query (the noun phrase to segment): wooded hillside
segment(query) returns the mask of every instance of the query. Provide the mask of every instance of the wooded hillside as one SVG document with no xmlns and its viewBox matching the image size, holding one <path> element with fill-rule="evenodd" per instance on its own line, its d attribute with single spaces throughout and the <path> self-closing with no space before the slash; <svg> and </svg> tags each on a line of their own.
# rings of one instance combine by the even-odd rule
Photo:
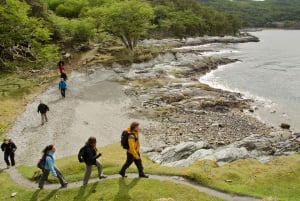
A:
<svg viewBox="0 0 300 201">
<path fill-rule="evenodd" d="M 232 35 L 236 34 L 241 26 L 241 22 L 234 16 L 219 12 L 201 5 L 195 0 L 148 0 L 146 1 L 136 0 L 27 0 L 23 1 L 19 0 L 5 0 L 0 2 L 0 71 L 10 71 L 45 67 L 46 66 L 54 66 L 59 58 L 60 46 L 70 47 L 76 44 L 94 42 L 101 43 L 118 39 L 122 42 L 127 49 L 133 50 L 139 40 L 143 38 L 185 37 L 189 36 L 210 35 Z"/>
<path fill-rule="evenodd" d="M 202 4 L 216 9 L 222 12 L 226 12 L 234 15 L 239 17 L 242 21 L 244 27 L 264 27 L 287 28 L 295 28 L 300 29 L 300 0 L 267 0 L 263 1 L 241 0 L 232 0 L 234 1 L 226 0 L 197 0 Z"/>
</svg>

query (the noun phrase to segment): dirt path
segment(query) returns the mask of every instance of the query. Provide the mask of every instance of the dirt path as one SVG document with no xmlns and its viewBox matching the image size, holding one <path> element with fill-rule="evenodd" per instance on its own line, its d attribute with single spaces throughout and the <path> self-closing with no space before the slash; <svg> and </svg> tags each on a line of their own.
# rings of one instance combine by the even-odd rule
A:
<svg viewBox="0 0 300 201">
<path fill-rule="evenodd" d="M 97 145 L 102 146 L 120 141 L 119 140 L 121 131 L 128 126 L 133 119 L 129 119 L 126 115 L 126 107 L 130 102 L 123 92 L 123 86 L 108 81 L 115 76 L 113 72 L 100 69 L 90 76 L 75 72 L 71 74 L 67 83 L 68 87 L 65 100 L 61 96 L 56 83 L 51 86 L 31 103 L 27 105 L 25 112 L 18 117 L 14 125 L 6 135 L 15 142 L 18 148 L 16 155 L 16 160 L 18 164 L 35 164 L 41 156 L 41 151 L 47 145 L 54 144 L 58 150 L 56 154 L 58 158 L 76 154 L 90 136 L 95 136 L 98 140 Z M 37 111 L 39 100 L 43 100 L 50 108 L 48 115 L 49 122 L 41 127 L 41 118 Z M 149 123 L 140 120 L 141 125 Z"/>
<path fill-rule="evenodd" d="M 246 196 L 242 196 L 224 193 L 207 187 L 202 186 L 197 183 L 178 176 L 168 176 L 154 175 L 150 175 L 150 179 L 155 179 L 163 181 L 169 181 L 181 184 L 190 186 L 190 187 L 194 188 L 200 192 L 204 192 L 205 193 L 225 200 L 232 201 L 259 201 L 260 199 L 255 198 Z M 8 171 L 11 177 L 18 185 L 25 186 L 29 188 L 37 189 L 38 184 L 31 181 L 23 177 L 15 168 L 12 168 L 8 170 Z M 54 190 L 60 188 L 60 184 L 46 184 L 44 187 L 45 189 Z M 79 182 L 73 182 L 68 184 L 68 188 L 73 188 L 82 186 L 82 181 L 77 181 Z M 121 178 L 120 175 L 110 175 L 106 178 L 109 179 L 127 179 L 125 178 Z M 100 181 L 104 181 L 97 178 L 93 178 L 95 179 L 90 179 L 89 183 L 102 182 Z M 129 179 L 130 178 L 136 178 L 138 174 L 127 174 Z"/>
</svg>

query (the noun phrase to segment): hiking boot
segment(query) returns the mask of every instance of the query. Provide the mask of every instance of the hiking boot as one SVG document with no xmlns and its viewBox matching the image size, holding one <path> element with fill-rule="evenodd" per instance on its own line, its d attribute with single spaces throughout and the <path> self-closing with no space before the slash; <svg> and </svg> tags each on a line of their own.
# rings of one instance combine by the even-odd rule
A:
<svg viewBox="0 0 300 201">
<path fill-rule="evenodd" d="M 127 175 L 124 174 L 126 173 L 119 172 L 120 175 L 124 178 L 128 177 L 127 176 Z"/>
<path fill-rule="evenodd" d="M 142 174 L 138 176 L 140 177 L 138 178 L 149 178 L 149 176 L 144 174 Z"/>
<path fill-rule="evenodd" d="M 63 184 L 60 188 L 67 188 L 68 182 L 67 182 Z"/>
<path fill-rule="evenodd" d="M 108 176 L 102 175 L 98 178 L 101 179 L 106 179 L 107 177 Z"/>
</svg>

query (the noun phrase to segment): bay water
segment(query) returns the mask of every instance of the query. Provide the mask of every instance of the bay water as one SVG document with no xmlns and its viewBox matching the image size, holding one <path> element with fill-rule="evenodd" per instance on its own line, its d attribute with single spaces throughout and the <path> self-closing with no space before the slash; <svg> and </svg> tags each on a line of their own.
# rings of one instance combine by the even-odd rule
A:
<svg viewBox="0 0 300 201">
<path fill-rule="evenodd" d="M 222 66 L 200 78 L 201 82 L 208 84 L 212 87 L 242 93 L 244 97 L 253 99 L 257 108 L 254 113 L 262 121 L 275 127 L 279 127 L 281 123 L 286 123 L 291 125 L 291 130 L 295 132 L 300 131 L 300 30 L 264 30 L 256 32 L 249 33 L 259 38 L 260 42 L 243 43 L 235 44 L 212 44 L 206 45 L 206 49 L 209 48 L 213 50 L 210 54 L 219 54 L 223 57 L 238 59 L 240 61 L 228 65 Z"/>
</svg>

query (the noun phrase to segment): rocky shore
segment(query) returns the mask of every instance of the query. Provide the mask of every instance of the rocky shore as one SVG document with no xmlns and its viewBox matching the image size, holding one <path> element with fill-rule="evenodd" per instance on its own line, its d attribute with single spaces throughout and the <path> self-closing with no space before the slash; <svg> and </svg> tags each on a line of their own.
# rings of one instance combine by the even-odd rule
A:
<svg viewBox="0 0 300 201">
<path fill-rule="evenodd" d="M 154 59 L 145 63 L 133 64 L 126 68 L 117 64 L 112 65 L 113 71 L 117 73 L 119 77 L 114 80 L 125 85 L 125 93 L 134 100 L 130 106 L 130 116 L 136 118 L 148 118 L 155 122 L 143 128 L 142 132 L 146 140 L 144 151 L 148 153 L 152 160 L 161 164 L 175 166 L 184 166 L 201 159 L 212 159 L 220 163 L 232 161 L 243 158 L 256 158 L 264 162 L 268 161 L 272 156 L 292 153 L 300 150 L 299 137 L 298 133 L 293 135 L 289 130 L 277 128 L 271 128 L 250 115 L 255 111 L 251 108 L 252 100 L 243 99 L 241 94 L 214 89 L 198 81 L 200 77 L 221 65 L 236 62 L 236 60 L 224 57 L 202 45 L 212 42 L 226 43 L 258 41 L 246 34 L 237 38 L 228 37 L 196 38 L 183 40 L 166 40 L 158 41 L 152 40 L 142 41 L 143 45 L 168 45 L 169 49 Z M 211 52 L 208 57 L 206 52 Z"/>
</svg>

